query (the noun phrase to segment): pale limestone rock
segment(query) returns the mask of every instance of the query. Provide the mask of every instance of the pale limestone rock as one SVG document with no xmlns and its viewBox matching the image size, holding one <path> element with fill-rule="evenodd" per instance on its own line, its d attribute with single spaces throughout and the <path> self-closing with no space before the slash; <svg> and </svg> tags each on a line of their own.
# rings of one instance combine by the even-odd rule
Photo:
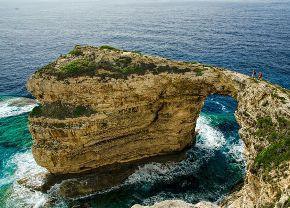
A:
<svg viewBox="0 0 290 208">
<path fill-rule="evenodd" d="M 166 200 L 155 204 L 151 206 L 147 206 L 137 205 L 132 206 L 132 208 L 218 208 L 220 207 L 212 203 L 208 202 L 200 202 L 194 205 L 192 204 L 190 204 L 180 200 Z"/>
</svg>

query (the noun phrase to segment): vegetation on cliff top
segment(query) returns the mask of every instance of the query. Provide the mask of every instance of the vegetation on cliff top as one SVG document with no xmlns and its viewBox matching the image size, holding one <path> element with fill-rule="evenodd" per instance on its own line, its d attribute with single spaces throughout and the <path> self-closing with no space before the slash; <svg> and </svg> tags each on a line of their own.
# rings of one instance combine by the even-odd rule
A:
<svg viewBox="0 0 290 208">
<path fill-rule="evenodd" d="M 86 76 L 111 77 L 114 78 L 125 78 L 129 75 L 134 74 L 142 75 L 146 73 L 158 74 L 163 72 L 174 73 L 182 73 L 192 71 L 192 70 L 196 72 L 196 76 L 202 76 L 205 69 L 203 66 L 197 63 L 182 63 L 184 64 L 173 62 L 159 61 L 144 56 L 139 53 L 133 52 L 124 54 L 123 51 L 110 46 L 105 45 L 98 48 L 77 46 L 66 55 L 62 55 L 59 59 L 54 62 L 49 64 L 37 71 L 37 74 L 45 74 L 54 76 L 61 80 L 69 77 Z M 107 57 L 102 57 L 104 55 Z"/>
<path fill-rule="evenodd" d="M 255 159 L 254 168 L 256 171 L 259 167 L 266 171 L 268 171 L 280 165 L 282 162 L 290 160 L 290 121 L 282 117 L 277 117 L 278 126 L 275 124 L 270 116 L 265 117 L 261 117 L 257 119 L 257 128 L 256 135 L 259 137 L 266 138 L 270 143 L 270 145 L 259 153 Z"/>
<path fill-rule="evenodd" d="M 101 51 L 102 50 L 105 49 L 117 51 L 119 51 L 121 50 L 108 45 L 102 45 L 104 46 L 100 46 Z"/>
</svg>

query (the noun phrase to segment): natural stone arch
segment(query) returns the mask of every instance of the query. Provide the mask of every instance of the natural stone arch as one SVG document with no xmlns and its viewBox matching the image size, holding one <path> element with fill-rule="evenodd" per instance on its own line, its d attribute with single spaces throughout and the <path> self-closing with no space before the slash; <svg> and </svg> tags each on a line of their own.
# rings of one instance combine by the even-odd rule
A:
<svg viewBox="0 0 290 208">
<path fill-rule="evenodd" d="M 176 62 L 156 57 L 143 56 L 135 53 L 89 47 L 77 48 L 82 52 L 83 56 L 102 64 L 96 76 L 89 76 L 85 75 L 64 77 L 64 75 L 53 71 L 62 70 L 61 65 L 65 63 L 69 63 L 80 58 L 74 55 L 59 58 L 53 68 L 46 69 L 35 74 L 28 82 L 28 88 L 44 107 L 38 112 L 34 111 L 30 117 L 30 130 L 34 138 L 33 153 L 38 164 L 47 168 L 50 172 L 60 174 L 81 172 L 104 166 L 125 163 L 156 155 L 160 155 L 179 151 L 191 144 L 194 128 L 205 98 L 210 94 L 228 95 L 234 97 L 238 103 L 236 119 L 240 127 L 240 138 L 245 142 L 245 151 L 247 162 L 247 173 L 243 189 L 223 202 L 239 208 L 244 202 L 261 205 L 282 199 L 289 191 L 286 186 L 289 175 L 284 179 L 277 175 L 278 182 L 260 180 L 259 176 L 265 172 L 262 166 L 254 166 L 254 161 L 258 154 L 273 142 L 268 135 L 262 134 L 268 131 L 267 125 L 271 124 L 271 129 L 277 133 L 287 131 L 284 135 L 288 135 L 290 113 L 289 108 L 289 91 L 262 81 L 258 81 L 247 76 L 219 68 L 193 63 Z M 118 65 L 121 59 L 123 69 L 132 70 L 132 66 L 136 66 L 151 69 L 141 73 L 133 73 L 124 77 L 117 77 L 109 70 L 102 71 L 106 67 Z M 68 114 L 59 118 L 55 109 L 63 109 Z M 278 164 L 289 170 L 289 159 Z M 76 109 L 85 109 L 84 113 L 75 115 Z M 124 59 L 128 65 L 124 66 Z M 279 165 L 277 172 L 281 170 Z M 130 58 L 131 62 L 127 63 Z"/>
</svg>

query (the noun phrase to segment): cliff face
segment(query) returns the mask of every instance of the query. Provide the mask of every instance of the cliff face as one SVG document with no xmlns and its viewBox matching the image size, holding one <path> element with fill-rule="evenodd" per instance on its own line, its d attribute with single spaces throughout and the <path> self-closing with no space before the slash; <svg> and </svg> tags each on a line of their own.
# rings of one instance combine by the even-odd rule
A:
<svg viewBox="0 0 290 208">
<path fill-rule="evenodd" d="M 245 153 L 247 160 L 247 172 L 244 187 L 224 200 L 222 206 L 237 207 L 259 207 L 273 203 L 284 203 L 288 200 L 290 179 L 289 174 L 289 128 L 290 112 L 289 91 L 262 81 L 258 81 L 241 74 L 218 68 L 197 63 L 189 63 L 173 61 L 157 57 L 151 57 L 132 52 L 125 52 L 110 48 L 78 47 L 69 54 L 61 57 L 57 60 L 34 74 L 27 83 L 28 90 L 35 96 L 42 106 L 34 110 L 30 116 L 30 130 L 34 138 L 33 153 L 38 164 L 46 168 L 52 173 L 60 174 L 69 173 L 77 173 L 101 167 L 126 163 L 157 155 L 166 154 L 182 150 L 193 142 L 196 120 L 207 96 L 215 93 L 234 97 L 238 102 L 238 108 L 235 114 L 240 127 L 240 137 L 245 143 Z"/>
</svg>

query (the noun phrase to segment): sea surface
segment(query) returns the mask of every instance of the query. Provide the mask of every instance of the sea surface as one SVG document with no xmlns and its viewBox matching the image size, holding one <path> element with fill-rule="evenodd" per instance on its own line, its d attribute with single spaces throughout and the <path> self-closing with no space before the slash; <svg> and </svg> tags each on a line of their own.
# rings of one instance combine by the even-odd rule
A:
<svg viewBox="0 0 290 208">
<path fill-rule="evenodd" d="M 105 44 L 124 49 L 186 61 L 197 61 L 232 69 L 238 72 L 250 75 L 253 68 L 264 73 L 264 79 L 290 89 L 290 1 L 184 1 L 172 0 L 155 1 L 129 0 L 112 1 L 67 0 L 62 1 L 52 0 L 0 0 L 0 168 L 0 207 L 41 207 L 50 200 L 52 207 L 90 206 L 101 208 L 129 207 L 135 203 L 149 204 L 166 199 L 181 199 L 193 203 L 203 200 L 215 202 L 220 200 L 242 181 L 245 173 L 245 162 L 243 156 L 243 144 L 238 135 L 239 127 L 233 115 L 238 103 L 232 98 L 215 95 L 208 97 L 197 124 L 199 131 L 196 145 L 187 150 L 185 159 L 178 161 L 169 161 L 164 163 L 152 162 L 142 165 L 122 183 L 105 191 L 80 199 L 64 199 L 55 195 L 57 184 L 45 193 L 30 190 L 18 184 L 16 180 L 47 171 L 35 163 L 31 151 L 32 140 L 28 128 L 28 113 L 38 104 L 27 91 L 25 85 L 28 77 L 37 69 L 71 50 L 76 44 L 101 45 Z"/>
</svg>

